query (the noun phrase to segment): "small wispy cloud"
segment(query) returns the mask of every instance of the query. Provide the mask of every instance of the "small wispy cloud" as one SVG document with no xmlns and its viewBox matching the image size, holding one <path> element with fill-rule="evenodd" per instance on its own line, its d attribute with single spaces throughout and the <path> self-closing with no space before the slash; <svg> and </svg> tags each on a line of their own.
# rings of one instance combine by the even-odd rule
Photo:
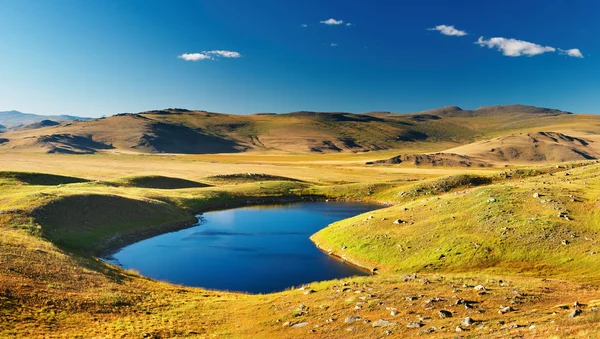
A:
<svg viewBox="0 0 600 339">
<path fill-rule="evenodd" d="M 214 59 L 209 55 L 202 53 L 185 53 L 180 55 L 179 54 L 178 58 L 188 61 L 211 60 Z"/>
<path fill-rule="evenodd" d="M 330 46 L 332 47 L 336 47 L 339 45 L 336 43 L 331 43 Z"/>
<path fill-rule="evenodd" d="M 239 52 L 223 50 L 213 50 L 211 51 L 204 51 L 200 53 L 185 53 L 178 56 L 178 58 L 188 61 L 214 60 L 217 58 L 239 58 L 242 56 Z"/>
<path fill-rule="evenodd" d="M 488 40 L 481 36 L 475 43 L 483 47 L 495 48 L 504 54 L 502 55 L 514 57 L 526 55 L 527 56 L 534 56 L 549 52 L 555 52 L 556 48 L 548 46 L 544 46 L 534 43 L 511 38 L 495 37 Z"/>
<path fill-rule="evenodd" d="M 347 28 L 348 27 L 353 26 L 353 24 L 351 23 L 346 23 Z"/>
<path fill-rule="evenodd" d="M 572 49 L 564 50 L 559 48 L 560 54 L 566 55 L 571 57 L 580 58 L 584 58 L 584 57 L 580 50 L 576 48 Z"/>
<path fill-rule="evenodd" d="M 221 50 L 212 50 L 214 51 L 203 52 L 212 55 L 218 56 L 226 58 L 240 58 L 241 56 L 241 54 L 237 52 L 233 51 Z"/>
<path fill-rule="evenodd" d="M 306 24 L 301 24 L 301 27 L 306 28 L 309 26 Z"/>
<path fill-rule="evenodd" d="M 435 31 L 439 31 L 441 34 L 449 36 L 463 36 L 468 35 L 466 31 L 456 29 L 454 26 L 450 25 L 451 26 L 445 25 L 439 25 L 433 28 L 428 28 L 428 30 Z"/>
<path fill-rule="evenodd" d="M 319 22 L 326 25 L 340 25 L 344 24 L 344 21 L 342 20 L 337 20 L 333 18 L 332 18 L 325 20 Z"/>
</svg>

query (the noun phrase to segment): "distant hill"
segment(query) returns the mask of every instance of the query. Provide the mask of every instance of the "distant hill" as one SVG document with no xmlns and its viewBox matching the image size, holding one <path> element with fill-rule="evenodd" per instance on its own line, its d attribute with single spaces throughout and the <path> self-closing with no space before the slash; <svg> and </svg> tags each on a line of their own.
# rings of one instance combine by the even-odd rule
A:
<svg viewBox="0 0 600 339">
<path fill-rule="evenodd" d="M 465 156 L 503 163 L 562 162 L 568 161 L 591 160 L 600 159 L 600 147 L 598 136 L 589 136 L 586 138 L 577 137 L 557 132 L 534 132 L 532 133 L 520 133 L 510 134 L 499 137 L 477 142 L 452 149 L 451 151 Z"/>
<path fill-rule="evenodd" d="M 72 153 L 114 152 L 203 154 L 274 150 L 284 152 L 307 153 L 362 152 L 396 149 L 402 150 L 403 155 L 407 150 L 451 153 L 480 156 L 445 150 L 492 138 L 516 133 L 545 131 L 554 132 L 561 128 L 578 129 L 577 134 L 593 134 L 600 130 L 600 117 L 591 115 L 579 115 L 552 109 L 518 105 L 484 107 L 474 110 L 463 110 L 458 107 L 448 107 L 409 114 L 400 114 L 385 112 L 371 112 L 364 114 L 355 114 L 342 112 L 317 112 L 305 111 L 282 114 L 265 114 L 239 115 L 177 109 L 156 110 L 138 113 L 125 113 L 89 121 L 62 122 L 59 126 L 52 122 L 37 121 L 28 127 L 3 133 L 2 137 L 9 140 L 0 145 L 0 151 L 4 149 Z M 416 161 L 422 164 L 444 164 L 464 161 L 456 156 L 449 157 L 446 153 L 443 158 L 436 157 L 404 158 L 404 164 Z M 469 159 L 473 166 L 481 166 L 488 159 Z M 502 160 L 495 155 L 493 159 Z"/>
<path fill-rule="evenodd" d="M 74 120 L 79 120 L 84 121 L 91 120 L 91 118 L 66 115 L 49 116 L 47 115 L 40 115 L 28 113 L 23 113 L 18 111 L 12 110 L 14 111 L 0 111 L 0 125 L 2 125 L 7 129 L 12 129 L 29 125 L 40 122 L 45 120 L 49 120 L 58 122 Z"/>
<path fill-rule="evenodd" d="M 22 127 L 22 129 L 34 129 L 46 127 L 55 126 L 60 125 L 60 123 L 56 121 L 50 120 L 43 120 L 39 122 L 38 122 L 28 125 Z"/>
</svg>

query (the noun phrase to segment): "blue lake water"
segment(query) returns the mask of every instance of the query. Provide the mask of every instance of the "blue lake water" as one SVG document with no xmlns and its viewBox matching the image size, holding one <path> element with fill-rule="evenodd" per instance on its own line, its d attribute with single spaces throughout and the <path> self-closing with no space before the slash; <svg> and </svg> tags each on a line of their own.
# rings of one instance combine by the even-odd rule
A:
<svg viewBox="0 0 600 339">
<path fill-rule="evenodd" d="M 364 271 L 329 256 L 317 249 L 308 237 L 331 223 L 379 208 L 375 205 L 343 202 L 303 202 L 288 204 L 245 207 L 204 213 L 198 216 L 200 222 L 195 226 L 180 231 L 163 234 L 125 247 L 106 260 L 128 269 L 134 269 L 148 277 L 180 284 L 215 289 L 256 293 L 268 293 L 311 282 L 368 274 Z"/>
</svg>

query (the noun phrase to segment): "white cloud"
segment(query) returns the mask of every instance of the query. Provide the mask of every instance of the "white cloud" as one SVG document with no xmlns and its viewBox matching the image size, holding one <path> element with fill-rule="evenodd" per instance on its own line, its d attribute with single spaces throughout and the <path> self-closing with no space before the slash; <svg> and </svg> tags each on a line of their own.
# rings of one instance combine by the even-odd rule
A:
<svg viewBox="0 0 600 339">
<path fill-rule="evenodd" d="M 332 47 L 336 47 L 339 45 L 336 43 L 331 43 L 330 46 Z"/>
<path fill-rule="evenodd" d="M 342 20 L 336 20 L 333 18 L 328 19 L 323 21 L 320 21 L 320 23 L 328 25 L 340 25 L 344 23 L 344 21 Z"/>
<path fill-rule="evenodd" d="M 572 49 L 565 50 L 559 49 L 560 53 L 571 57 L 580 58 L 584 58 L 584 57 L 580 50 L 576 48 Z"/>
<path fill-rule="evenodd" d="M 177 57 L 185 60 L 188 61 L 210 60 L 214 59 L 209 55 L 202 53 L 185 53 L 183 54 Z"/>
<path fill-rule="evenodd" d="M 301 27 L 305 28 L 309 26 L 307 24 L 303 24 L 302 23 Z"/>
<path fill-rule="evenodd" d="M 555 48 L 548 46 L 543 46 L 529 42 L 510 38 L 496 37 L 487 40 L 481 37 L 474 43 L 483 47 L 486 46 L 489 48 L 495 48 L 502 52 L 506 56 L 514 57 L 523 55 L 532 56 L 542 54 L 548 52 L 556 52 Z"/>
<path fill-rule="evenodd" d="M 453 36 L 463 36 L 468 35 L 466 31 L 459 30 L 452 26 L 443 25 L 439 25 L 433 28 L 429 28 L 428 30 L 437 31 L 444 35 Z"/>
<path fill-rule="evenodd" d="M 226 58 L 240 58 L 241 56 L 241 54 L 237 52 L 233 51 L 221 50 L 214 50 L 210 51 L 202 52 L 206 54 L 218 56 Z"/>
<path fill-rule="evenodd" d="M 204 51 L 201 53 L 185 53 L 177 57 L 183 59 L 187 61 L 214 60 L 217 58 L 240 58 L 241 54 L 237 52 L 232 51 L 220 50 L 214 50 L 210 51 Z"/>
<path fill-rule="evenodd" d="M 351 23 L 346 23 L 346 25 L 347 27 L 352 26 L 354 25 Z"/>
</svg>

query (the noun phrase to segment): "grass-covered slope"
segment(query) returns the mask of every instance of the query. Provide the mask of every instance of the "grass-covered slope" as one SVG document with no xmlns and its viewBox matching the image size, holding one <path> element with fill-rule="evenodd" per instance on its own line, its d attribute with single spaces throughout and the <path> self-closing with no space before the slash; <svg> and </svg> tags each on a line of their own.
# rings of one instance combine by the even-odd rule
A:
<svg viewBox="0 0 600 339">
<path fill-rule="evenodd" d="M 500 273 L 535 275 L 594 275 L 600 262 L 600 256 L 595 254 L 600 241 L 597 236 L 600 231 L 598 205 L 600 181 L 598 164 L 526 179 L 507 180 L 481 187 L 464 189 L 445 194 L 416 196 L 397 205 L 336 223 L 321 231 L 312 237 L 313 241 L 336 254 L 385 271 L 398 272 L 455 272 L 484 271 Z M 400 198 L 408 194 L 409 190 L 397 188 L 396 192 Z"/>
</svg>

